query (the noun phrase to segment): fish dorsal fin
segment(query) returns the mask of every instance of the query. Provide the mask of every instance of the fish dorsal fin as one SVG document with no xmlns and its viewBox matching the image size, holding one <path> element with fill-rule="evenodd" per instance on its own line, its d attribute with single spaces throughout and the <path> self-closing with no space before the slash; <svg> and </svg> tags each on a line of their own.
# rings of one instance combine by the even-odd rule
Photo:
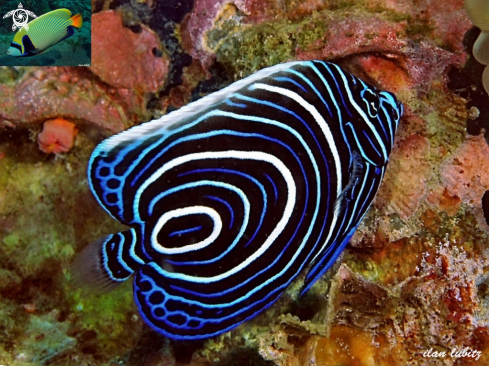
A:
<svg viewBox="0 0 489 366">
<path fill-rule="evenodd" d="M 99 153 L 103 151 L 108 152 L 113 148 L 120 144 L 126 144 L 136 140 L 141 137 L 147 138 L 153 133 L 157 133 L 169 127 L 186 119 L 190 116 L 195 116 L 223 101 L 234 93 L 242 88 L 250 85 L 256 81 L 288 68 L 300 62 L 288 62 L 290 63 L 279 64 L 259 71 L 220 90 L 182 107 L 175 111 L 169 113 L 156 120 L 141 124 L 114 136 L 102 142 L 97 148 Z"/>
<path fill-rule="evenodd" d="M 65 8 L 60 8 L 62 9 L 57 9 L 47 13 L 46 13 L 41 16 L 55 16 L 59 18 L 66 19 L 66 20 L 70 18 L 71 18 L 72 14 L 70 10 Z"/>
<path fill-rule="evenodd" d="M 260 71 L 217 92 L 211 94 L 166 115 L 157 120 L 151 121 L 135 127 L 109 138 L 97 146 L 91 156 L 88 169 L 91 187 L 101 205 L 115 218 L 125 224 L 131 225 L 139 219 L 128 213 L 127 206 L 124 202 L 132 202 L 134 197 L 126 190 L 124 194 L 108 194 L 108 189 L 103 185 L 115 174 L 109 173 L 104 176 L 104 172 L 113 169 L 117 166 L 119 177 L 126 177 L 135 162 L 127 155 L 145 157 L 145 149 L 149 149 L 157 141 L 162 144 L 168 138 L 178 130 L 193 123 L 198 123 L 198 117 L 215 108 L 218 104 L 223 102 L 234 93 L 272 74 L 291 67 L 296 62 L 292 62 L 271 67 Z M 128 182 L 123 178 L 118 185 L 126 187 L 130 186 L 134 181 Z M 127 164 L 118 164 L 123 158 L 127 158 Z"/>
</svg>

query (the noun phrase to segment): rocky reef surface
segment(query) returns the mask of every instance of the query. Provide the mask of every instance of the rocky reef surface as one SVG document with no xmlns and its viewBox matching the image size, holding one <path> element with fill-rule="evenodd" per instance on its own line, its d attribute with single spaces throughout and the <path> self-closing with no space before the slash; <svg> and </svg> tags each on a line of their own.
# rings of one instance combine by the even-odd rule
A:
<svg viewBox="0 0 489 366">
<path fill-rule="evenodd" d="M 90 60 L 91 49 L 90 45 L 91 15 L 91 0 L 4 0 L 0 2 L 0 13 L 2 20 L 0 23 L 0 65 L 6 66 L 11 65 L 19 66 L 46 65 L 78 66 L 87 64 Z M 70 10 L 72 15 L 81 14 L 83 20 L 83 24 L 81 28 L 76 28 L 73 36 L 59 43 L 34 57 L 13 57 L 7 54 L 8 49 L 18 28 L 13 32 L 12 28 L 14 25 L 11 12 L 15 11 L 17 21 L 19 22 L 26 17 L 28 11 L 38 17 L 55 10 L 63 8 Z M 27 21 L 34 21 L 34 15 L 28 15 Z M 23 10 L 19 11 L 21 5 Z M 7 18 L 6 14 L 11 14 Z"/>
<path fill-rule="evenodd" d="M 469 21 L 462 0 L 330 0 L 196 0 L 187 2 L 146 0 L 92 0 L 93 67 L 0 67 L 0 365 L 277 365 L 281 366 L 378 365 L 478 365 L 489 364 L 489 286 L 487 282 L 489 231 L 480 201 L 489 188 L 488 99 L 481 82 L 484 66 L 476 63 L 470 51 L 479 31 Z M 373 205 L 341 259 L 306 295 L 299 299 L 300 277 L 270 310 L 226 334 L 201 342 L 174 342 L 158 335 L 142 322 L 133 301 L 130 282 L 110 294 L 97 295 L 73 285 L 69 269 L 72 258 L 90 242 L 121 228 L 97 205 L 88 188 L 86 167 L 92 149 L 106 137 L 164 114 L 262 68 L 286 61 L 312 59 L 332 60 L 359 77 L 396 94 L 406 107 L 384 182 Z"/>
</svg>

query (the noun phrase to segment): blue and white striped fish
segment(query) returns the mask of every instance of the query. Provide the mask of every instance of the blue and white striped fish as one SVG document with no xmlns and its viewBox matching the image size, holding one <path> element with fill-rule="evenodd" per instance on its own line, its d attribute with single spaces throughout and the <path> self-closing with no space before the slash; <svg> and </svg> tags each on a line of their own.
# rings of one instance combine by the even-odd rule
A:
<svg viewBox="0 0 489 366">
<path fill-rule="evenodd" d="M 347 244 L 375 196 L 384 174 L 403 107 L 391 93 L 378 90 L 330 63 L 318 61 L 286 63 L 267 68 L 161 118 L 141 125 L 107 139 L 96 148 L 90 160 L 88 171 L 90 186 L 100 204 L 116 219 L 130 227 L 127 231 L 107 236 L 89 245 L 74 263 L 75 276 L 100 287 L 110 287 L 133 276 L 134 298 L 145 321 L 158 332 L 173 339 L 187 340 L 207 338 L 230 330 L 270 307 L 303 269 L 309 266 L 303 289 L 303 294 L 329 268 Z"/>
</svg>

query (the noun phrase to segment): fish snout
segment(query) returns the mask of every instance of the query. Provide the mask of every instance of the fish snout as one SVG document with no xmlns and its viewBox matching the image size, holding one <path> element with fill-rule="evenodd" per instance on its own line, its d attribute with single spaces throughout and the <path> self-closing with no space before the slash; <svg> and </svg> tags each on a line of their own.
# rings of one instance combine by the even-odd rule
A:
<svg viewBox="0 0 489 366">
<path fill-rule="evenodd" d="M 20 52 L 17 48 L 11 47 L 9 47 L 7 51 L 7 54 L 13 56 L 20 56 L 21 53 Z"/>
</svg>

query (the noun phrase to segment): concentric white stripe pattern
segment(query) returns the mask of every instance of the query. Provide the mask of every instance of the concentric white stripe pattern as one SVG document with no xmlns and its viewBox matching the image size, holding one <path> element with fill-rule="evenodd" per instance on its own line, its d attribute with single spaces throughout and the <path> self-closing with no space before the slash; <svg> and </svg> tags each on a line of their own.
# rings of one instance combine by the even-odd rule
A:
<svg viewBox="0 0 489 366">
<path fill-rule="evenodd" d="M 341 252 L 370 205 L 380 185 L 403 107 L 390 92 L 382 92 L 327 62 L 307 61 L 274 66 L 164 117 L 133 128 L 101 143 L 91 157 L 88 170 L 90 186 L 100 204 L 114 217 L 132 228 L 101 242 L 102 266 L 111 282 L 123 281 L 134 273 L 134 298 L 145 321 L 157 331 L 173 339 L 202 339 L 226 332 L 272 305 L 294 278 L 309 265 L 304 292 L 328 269 Z"/>
</svg>

